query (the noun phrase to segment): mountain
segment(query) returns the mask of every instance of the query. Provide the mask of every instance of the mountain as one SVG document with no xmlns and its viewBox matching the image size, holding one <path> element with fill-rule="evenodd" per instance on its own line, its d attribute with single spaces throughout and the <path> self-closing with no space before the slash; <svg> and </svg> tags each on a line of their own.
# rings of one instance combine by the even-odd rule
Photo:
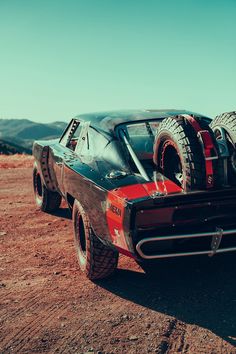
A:
<svg viewBox="0 0 236 354">
<path fill-rule="evenodd" d="M 18 153 L 21 154 L 31 154 L 31 150 L 27 148 L 23 147 L 13 143 L 0 139 L 0 154 L 10 155 Z"/>
<path fill-rule="evenodd" d="M 32 145 L 34 140 L 41 139 L 45 140 L 60 137 L 67 125 L 67 123 L 58 121 L 51 123 L 45 124 L 41 123 L 37 123 L 27 119 L 0 119 L 0 141 L 3 141 L 2 145 L 12 146 L 13 151 L 16 145 L 17 150 L 22 149 L 26 151 L 31 151 Z"/>
</svg>

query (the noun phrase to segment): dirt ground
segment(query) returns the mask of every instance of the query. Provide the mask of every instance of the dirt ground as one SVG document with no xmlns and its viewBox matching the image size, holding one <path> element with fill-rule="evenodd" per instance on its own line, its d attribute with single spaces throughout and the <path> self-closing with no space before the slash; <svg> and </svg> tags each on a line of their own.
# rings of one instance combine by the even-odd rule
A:
<svg viewBox="0 0 236 354">
<path fill-rule="evenodd" d="M 54 216 L 36 210 L 34 203 L 31 182 L 31 158 L 9 157 L 0 156 L 0 353 L 163 353 L 236 353 L 236 254 L 230 254 L 209 258 L 195 258 L 160 262 L 157 274 L 150 276 L 146 275 L 133 260 L 120 256 L 119 267 L 114 277 L 107 280 L 94 283 L 86 279 L 78 267 L 74 250 L 72 225 L 69 213 L 65 205 Z"/>
</svg>

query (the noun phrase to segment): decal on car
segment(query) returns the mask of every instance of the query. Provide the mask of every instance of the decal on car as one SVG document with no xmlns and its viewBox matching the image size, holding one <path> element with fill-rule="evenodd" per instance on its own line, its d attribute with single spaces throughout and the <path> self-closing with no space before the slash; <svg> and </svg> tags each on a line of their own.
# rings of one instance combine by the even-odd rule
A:
<svg viewBox="0 0 236 354">
<path fill-rule="evenodd" d="M 108 209 L 112 211 L 111 212 L 115 214 L 120 217 L 121 217 L 121 209 L 113 204 L 108 202 Z"/>
<path fill-rule="evenodd" d="M 126 242 L 124 231 L 123 223 L 124 219 L 124 211 L 126 204 L 126 203 L 125 199 L 116 194 L 116 192 L 117 191 L 113 190 L 108 192 L 106 208 L 106 217 L 108 226 L 110 233 L 111 238 L 114 245 L 119 247 L 128 251 L 130 249 L 129 248 Z"/>
</svg>

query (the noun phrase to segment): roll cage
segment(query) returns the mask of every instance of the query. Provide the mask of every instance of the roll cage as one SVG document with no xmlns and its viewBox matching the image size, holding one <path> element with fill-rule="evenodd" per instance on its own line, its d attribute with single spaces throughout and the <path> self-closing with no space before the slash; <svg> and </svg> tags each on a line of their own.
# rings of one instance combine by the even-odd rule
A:
<svg viewBox="0 0 236 354">
<path fill-rule="evenodd" d="M 128 153 L 130 158 L 128 159 L 130 163 L 131 168 L 134 172 L 138 172 L 144 179 L 144 180 L 149 181 L 153 180 L 153 172 L 155 171 L 155 167 L 153 161 L 153 146 L 155 139 L 156 132 L 159 124 L 161 120 L 159 119 L 157 120 L 145 120 L 137 122 L 130 122 L 125 124 L 121 124 L 115 129 L 116 135 L 120 138 Z"/>
</svg>

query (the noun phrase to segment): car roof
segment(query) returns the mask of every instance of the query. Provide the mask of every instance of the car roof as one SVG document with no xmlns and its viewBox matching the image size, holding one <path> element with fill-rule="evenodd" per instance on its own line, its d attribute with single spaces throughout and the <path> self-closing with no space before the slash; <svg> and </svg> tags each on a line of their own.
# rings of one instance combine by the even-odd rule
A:
<svg viewBox="0 0 236 354">
<path fill-rule="evenodd" d="M 112 111 L 92 113 L 81 114 L 76 116 L 75 119 L 79 119 L 81 121 L 90 122 L 91 126 L 110 134 L 114 134 L 114 129 L 119 125 L 133 122 L 137 122 L 147 120 L 161 120 L 167 117 L 174 116 L 182 114 L 189 114 L 194 115 L 200 117 L 206 117 L 201 114 L 185 110 L 171 109 L 148 109 L 144 110 L 132 110 L 116 111 Z"/>
</svg>

